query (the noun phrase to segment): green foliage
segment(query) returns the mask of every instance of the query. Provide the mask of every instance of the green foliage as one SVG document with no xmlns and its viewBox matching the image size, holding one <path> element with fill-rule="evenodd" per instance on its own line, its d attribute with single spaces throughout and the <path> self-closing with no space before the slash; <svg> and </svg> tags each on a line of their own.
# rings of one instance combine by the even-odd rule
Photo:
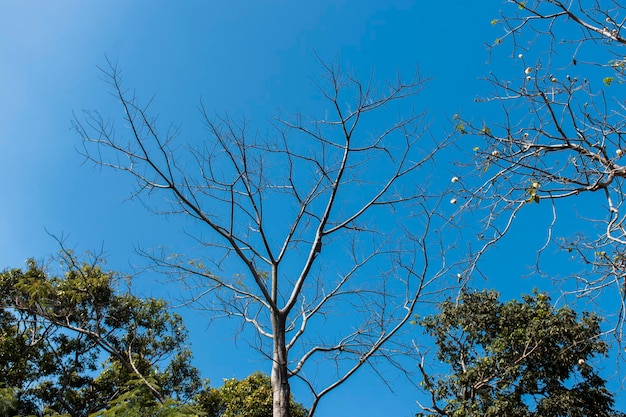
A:
<svg viewBox="0 0 626 417">
<path fill-rule="evenodd" d="M 184 404 L 169 397 L 162 402 L 156 401 L 144 382 L 140 380 L 132 380 L 127 385 L 132 388 L 109 403 L 107 408 L 92 414 L 88 417 L 123 417 L 128 416 L 157 417 L 193 417 L 206 415 L 200 409 L 192 404 Z M 153 379 L 150 383 L 157 383 Z"/>
<path fill-rule="evenodd" d="M 12 388 L 0 388 L 0 416 L 6 416 L 15 415 L 17 412 L 19 402 L 18 401 L 16 390 Z"/>
<path fill-rule="evenodd" d="M 221 388 L 205 390 L 198 397 L 199 404 L 206 412 L 208 417 L 272 417 L 272 390 L 269 376 L 257 372 L 242 380 L 228 379 Z M 290 406 L 290 413 L 292 417 L 306 417 L 308 413 L 303 406 L 292 399 Z"/>
<path fill-rule="evenodd" d="M 524 297 L 522 302 L 513 300 L 503 304 L 498 300 L 499 294 L 493 291 L 474 292 L 464 291 L 457 302 L 448 301 L 441 304 L 441 312 L 422 321 L 427 333 L 434 337 L 438 352 L 438 359 L 450 368 L 447 376 L 431 376 L 421 367 L 424 378 L 422 385 L 433 397 L 433 406 L 424 408 L 430 413 L 418 415 L 478 416 L 561 416 L 566 417 L 601 416 L 623 415 L 613 410 L 613 398 L 606 388 L 605 383 L 589 363 L 590 358 L 607 353 L 607 345 L 600 340 L 600 320 L 596 315 L 585 313 L 580 317 L 569 307 L 554 309 L 547 295 L 539 293 Z"/>
<path fill-rule="evenodd" d="M 141 299 L 129 293 L 119 293 L 116 289 L 119 279 L 116 274 L 103 271 L 97 262 L 80 262 L 69 252 L 62 259 L 63 275 L 52 275 L 31 259 L 26 270 L 14 269 L 0 273 L 0 415 L 7 415 L 6 410 L 14 410 L 11 415 L 101 416 L 122 415 L 199 415 L 195 413 L 171 414 L 174 409 L 186 409 L 182 405 L 194 397 L 202 385 L 198 371 L 190 365 L 191 354 L 185 346 L 186 331 L 179 316 L 169 312 L 165 301 L 151 298 Z M 139 406 L 142 412 L 132 412 Z"/>
</svg>

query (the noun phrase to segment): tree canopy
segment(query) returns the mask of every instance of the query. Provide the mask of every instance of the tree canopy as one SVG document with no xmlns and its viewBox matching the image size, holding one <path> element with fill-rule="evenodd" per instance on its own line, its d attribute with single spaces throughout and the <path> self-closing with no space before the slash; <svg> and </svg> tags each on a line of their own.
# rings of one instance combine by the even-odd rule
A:
<svg viewBox="0 0 626 417">
<path fill-rule="evenodd" d="M 170 313 L 164 300 L 140 297 L 119 290 L 120 278 L 115 273 L 103 271 L 96 258 L 93 262 L 80 262 L 69 251 L 61 258 L 63 274 L 55 275 L 33 260 L 29 260 L 25 270 L 11 268 L 0 275 L 0 407 L 16 415 L 66 415 L 74 417 L 93 415 L 103 416 L 118 415 L 114 411 L 124 403 L 146 408 L 176 402 L 187 403 L 202 386 L 198 371 L 190 363 L 191 353 L 185 343 L 187 334 L 180 316 Z"/>
<path fill-rule="evenodd" d="M 208 417 L 271 417 L 273 412 L 272 395 L 272 389 L 269 375 L 256 372 L 242 380 L 232 379 L 225 380 L 223 387 L 206 390 L 199 394 L 197 400 L 201 408 L 206 412 Z M 295 402 L 292 397 L 290 404 L 290 412 L 293 417 L 307 417 L 308 411 L 300 404 Z"/>
<path fill-rule="evenodd" d="M 447 301 L 441 304 L 439 313 L 421 320 L 426 332 L 434 338 L 438 359 L 446 366 L 443 375 L 430 374 L 422 364 L 423 388 L 430 393 L 432 404 L 422 406 L 427 413 L 419 415 L 472 416 L 511 416 L 528 417 L 551 416 L 574 417 L 623 415 L 613 409 L 614 399 L 593 365 L 593 358 L 607 353 L 607 344 L 601 340 L 600 318 L 593 314 L 585 313 L 579 315 L 569 307 L 554 308 L 548 295 L 536 292 L 522 297 L 522 301 L 512 300 L 505 303 L 498 300 L 499 294 L 494 291 L 474 291 L 464 290 L 457 301 Z"/>
</svg>

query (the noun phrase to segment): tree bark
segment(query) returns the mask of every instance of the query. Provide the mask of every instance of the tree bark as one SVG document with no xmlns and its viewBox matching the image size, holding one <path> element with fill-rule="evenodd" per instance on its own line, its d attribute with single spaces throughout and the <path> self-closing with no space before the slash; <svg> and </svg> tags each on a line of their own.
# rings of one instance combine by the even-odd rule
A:
<svg viewBox="0 0 626 417">
<path fill-rule="evenodd" d="M 273 394 L 273 417 L 290 417 L 290 387 L 288 377 L 288 355 L 286 347 L 285 333 L 286 329 L 286 316 L 280 312 L 275 312 L 272 317 L 273 331 L 274 336 L 273 341 L 273 363 L 271 377 L 271 382 Z"/>
</svg>

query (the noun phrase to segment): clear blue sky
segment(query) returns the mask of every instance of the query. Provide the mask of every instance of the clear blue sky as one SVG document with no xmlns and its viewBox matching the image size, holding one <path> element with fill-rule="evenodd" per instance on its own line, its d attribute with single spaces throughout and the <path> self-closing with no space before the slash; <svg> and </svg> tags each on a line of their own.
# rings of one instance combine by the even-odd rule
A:
<svg viewBox="0 0 626 417">
<path fill-rule="evenodd" d="M 137 202 L 127 200 L 133 188 L 129 177 L 85 164 L 76 150 L 81 144 L 78 136 L 71 128 L 72 112 L 97 109 L 106 117 L 120 115 L 98 68 L 106 64 L 105 55 L 122 69 L 126 85 L 144 99 L 155 95 L 154 109 L 164 124 L 172 122 L 182 126 L 183 136 L 202 133 L 198 109 L 201 97 L 209 111 L 249 117 L 260 126 L 278 109 L 289 113 L 314 109 L 318 99 L 311 81 L 321 73 L 314 51 L 326 60 L 338 59 L 362 75 L 373 69 L 378 80 L 393 77 L 396 71 L 409 75 L 418 67 L 423 75 L 434 78 L 416 104 L 429 112 L 434 132 L 441 132 L 451 114 L 475 112 L 474 97 L 485 94 L 489 86 L 479 80 L 491 71 L 507 73 L 517 64 L 503 53 L 489 61 L 485 45 L 500 35 L 499 28 L 489 23 L 505 5 L 504 1 L 456 2 L 443 3 L 412 0 L 296 1 L 281 0 L 224 2 L 194 1 L 168 2 L 156 0 L 95 2 L 62 0 L 56 1 L 0 2 L 0 250 L 0 268 L 22 266 L 27 257 L 43 258 L 58 251 L 57 243 L 45 232 L 67 236 L 67 243 L 80 251 L 104 248 L 111 269 L 132 271 L 132 266 L 143 262 L 133 250 L 137 247 L 168 246 L 185 253 L 184 222 L 150 214 Z M 233 327 L 228 323 L 214 323 L 207 330 L 205 317 L 188 313 L 184 316 L 192 331 L 193 349 L 202 373 L 217 385 L 223 377 L 243 377 L 257 369 L 268 372 L 269 366 L 240 342 L 233 350 Z M 361 417 L 388 416 L 408 417 L 418 411 L 414 401 L 420 395 L 411 385 L 398 382 L 396 394 L 389 393 L 378 378 L 364 372 L 321 403 L 317 416 L 357 415 Z M 495 276 L 504 270 L 510 282 L 501 277 L 489 283 L 512 296 L 533 287 L 516 279 L 526 272 L 524 259 L 533 259 L 534 244 L 546 237 L 528 233 L 530 223 L 542 234 L 542 220 L 523 223 L 514 231 L 508 244 L 495 250 L 484 269 Z M 139 278 L 136 287 L 146 294 L 163 295 L 161 290 Z"/>
</svg>

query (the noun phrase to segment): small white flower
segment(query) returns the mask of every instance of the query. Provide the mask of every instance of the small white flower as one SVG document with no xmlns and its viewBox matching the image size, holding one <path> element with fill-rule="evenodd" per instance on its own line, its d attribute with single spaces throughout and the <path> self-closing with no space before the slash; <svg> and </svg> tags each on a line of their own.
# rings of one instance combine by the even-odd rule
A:
<svg viewBox="0 0 626 417">
<path fill-rule="evenodd" d="M 529 133 L 527 132 L 526 131 L 523 135 L 524 138 L 528 138 L 529 137 Z"/>
<path fill-rule="evenodd" d="M 527 67 L 524 72 L 526 73 L 524 74 L 528 74 L 527 75 L 532 73 L 533 69 L 531 67 Z"/>
<path fill-rule="evenodd" d="M 582 365 L 586 362 L 582 359 L 579 359 L 578 361 L 578 365 Z"/>
<path fill-rule="evenodd" d="M 452 198 L 450 201 L 451 204 L 455 204 L 457 203 L 457 199 L 456 198 Z"/>
<path fill-rule="evenodd" d="M 554 77 L 553 76 L 550 80 L 551 82 L 556 83 L 557 81 L 558 80 Z"/>
<path fill-rule="evenodd" d="M 621 149 L 617 149 L 615 152 L 617 157 L 621 157 L 623 155 L 623 151 Z"/>
<path fill-rule="evenodd" d="M 460 179 L 456 176 L 454 176 L 451 180 L 452 183 L 455 183 Z"/>
<path fill-rule="evenodd" d="M 499 156 L 499 152 L 498 150 L 494 150 L 492 153 L 492 156 L 496 157 Z"/>
<path fill-rule="evenodd" d="M 532 78 L 529 76 L 527 76 L 526 79 L 528 81 L 530 81 Z"/>
<path fill-rule="evenodd" d="M 519 59 L 522 59 L 523 58 L 523 54 L 520 53 L 518 56 Z"/>
</svg>

